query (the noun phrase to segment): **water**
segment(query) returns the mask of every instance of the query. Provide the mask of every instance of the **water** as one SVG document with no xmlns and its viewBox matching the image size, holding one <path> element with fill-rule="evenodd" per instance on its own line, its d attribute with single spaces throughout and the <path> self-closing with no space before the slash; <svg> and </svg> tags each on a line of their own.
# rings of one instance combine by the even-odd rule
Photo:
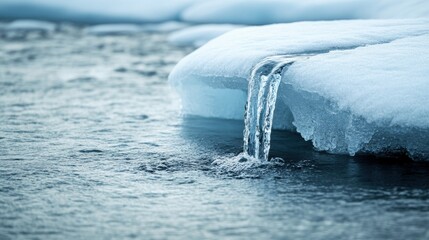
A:
<svg viewBox="0 0 429 240">
<path fill-rule="evenodd" d="M 268 160 L 270 145 L 273 119 L 279 85 L 281 80 L 281 73 L 299 57 L 278 56 L 274 56 L 264 59 L 254 67 L 249 78 L 248 93 L 248 97 L 245 110 L 245 115 L 244 119 L 245 124 L 243 141 L 244 143 L 243 149 L 245 154 L 251 157 L 264 161 Z"/>
<path fill-rule="evenodd" d="M 234 121 L 180 116 L 180 100 L 167 85 L 167 74 L 178 60 L 193 49 L 174 48 L 167 44 L 165 35 L 153 34 L 149 35 L 92 37 L 82 34 L 79 28 L 64 25 L 59 32 L 47 38 L 29 35 L 27 39 L 0 39 L 0 239 L 252 239 L 428 239 L 429 231 L 429 165 L 421 162 L 413 162 L 406 159 L 365 156 L 352 157 L 333 155 L 313 151 L 311 144 L 302 140 L 297 134 L 280 131 L 272 131 L 270 154 L 285 160 L 237 172 L 218 167 L 213 161 L 234 156 L 243 151 L 243 121 Z"/>
</svg>

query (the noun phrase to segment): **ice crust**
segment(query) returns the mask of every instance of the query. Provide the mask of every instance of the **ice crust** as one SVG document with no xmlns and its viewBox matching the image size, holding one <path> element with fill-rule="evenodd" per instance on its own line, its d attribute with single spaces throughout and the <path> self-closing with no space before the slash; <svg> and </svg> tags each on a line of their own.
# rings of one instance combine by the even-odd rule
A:
<svg viewBox="0 0 429 240">
<path fill-rule="evenodd" d="M 311 140 L 315 148 L 329 152 L 353 155 L 362 152 L 376 153 L 385 152 L 405 152 L 415 159 L 429 160 L 429 66 L 429 19 L 410 19 L 408 20 L 365 20 L 295 23 L 243 28 L 229 32 L 211 41 L 182 60 L 174 69 L 169 78 L 171 83 L 182 97 L 182 107 L 185 114 L 234 119 L 242 119 L 247 92 L 247 79 L 253 66 L 266 57 L 278 55 L 299 56 L 309 54 L 313 55 L 296 62 L 283 73 L 278 96 L 274 124 L 275 128 L 297 131 L 307 140 Z"/>
<path fill-rule="evenodd" d="M 227 32 L 244 26 L 240 25 L 224 24 L 204 24 L 202 25 L 194 26 L 183 29 L 172 33 L 169 37 L 169 42 L 175 45 L 180 46 L 194 46 L 199 47 L 206 43 L 212 39 L 217 37 Z"/>
</svg>

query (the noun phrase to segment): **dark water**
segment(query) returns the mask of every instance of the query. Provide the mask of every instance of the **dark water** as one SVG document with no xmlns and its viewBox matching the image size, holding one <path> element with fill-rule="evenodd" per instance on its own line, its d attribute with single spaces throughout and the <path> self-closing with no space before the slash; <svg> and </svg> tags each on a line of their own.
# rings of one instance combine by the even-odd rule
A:
<svg viewBox="0 0 429 240">
<path fill-rule="evenodd" d="M 242 149 L 243 122 L 180 116 L 180 101 L 167 84 L 167 74 L 178 60 L 191 50 L 169 47 L 163 35 L 111 36 L 102 37 L 86 36 L 76 29 L 69 28 L 46 38 L 32 37 L 28 39 L 0 39 L 0 239 L 285 239 L 429 239 L 429 164 L 390 158 L 336 156 L 313 151 L 312 146 L 293 133 L 274 131 L 272 137 L 271 155 L 285 158 L 285 163 L 272 164 L 242 172 L 229 172 L 212 165 L 213 160 L 237 155 Z"/>
</svg>

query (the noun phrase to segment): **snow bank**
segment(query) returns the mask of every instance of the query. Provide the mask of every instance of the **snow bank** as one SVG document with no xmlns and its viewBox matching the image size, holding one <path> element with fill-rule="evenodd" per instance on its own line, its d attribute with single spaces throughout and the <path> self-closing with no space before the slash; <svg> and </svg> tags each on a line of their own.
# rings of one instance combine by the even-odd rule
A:
<svg viewBox="0 0 429 240">
<path fill-rule="evenodd" d="M 296 130 L 307 140 L 311 140 L 317 149 L 337 153 L 348 153 L 352 155 L 358 152 L 407 151 L 415 159 L 429 159 L 429 101 L 427 95 L 429 91 L 429 19 L 418 19 L 416 20 L 366 20 L 295 23 L 243 28 L 229 32 L 201 47 L 179 62 L 170 75 L 170 81 L 182 97 L 183 112 L 187 114 L 225 118 L 242 119 L 247 91 L 247 79 L 253 66 L 266 57 L 276 55 L 284 55 L 297 56 L 309 54 L 313 55 L 297 61 L 284 73 L 279 91 L 274 124 L 276 128 Z"/>
<path fill-rule="evenodd" d="M 210 0 L 212 1 L 197 2 L 182 12 L 181 16 L 183 20 L 196 23 L 222 23 L 245 24 L 252 25 L 304 21 L 350 19 L 383 18 L 425 17 L 429 16 L 429 2 L 422 0 L 410 0 L 406 1 L 394 0 L 381 0 L 377 1 L 369 0 L 316 0 L 310 1 L 288 0 Z"/>
<path fill-rule="evenodd" d="M 206 43 L 212 39 L 217 37 L 229 31 L 242 27 L 244 27 L 240 25 L 222 24 L 208 24 L 204 25 L 200 25 L 186 28 L 182 30 L 174 32 L 169 36 L 169 42 L 175 45 L 180 46 L 194 46 L 199 47 Z"/>
<path fill-rule="evenodd" d="M 136 34 L 142 31 L 141 27 L 137 25 L 131 24 L 100 24 L 102 25 L 97 25 L 85 28 L 84 31 L 88 34 L 101 36 L 108 35 L 129 35 Z"/>
</svg>

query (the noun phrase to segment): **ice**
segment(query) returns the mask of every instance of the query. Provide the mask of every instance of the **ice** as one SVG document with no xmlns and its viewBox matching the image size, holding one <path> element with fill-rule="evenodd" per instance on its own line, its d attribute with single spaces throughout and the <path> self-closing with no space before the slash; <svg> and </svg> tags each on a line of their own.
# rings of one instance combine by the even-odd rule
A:
<svg viewBox="0 0 429 240">
<path fill-rule="evenodd" d="M 244 118 L 245 128 L 243 134 L 243 149 L 244 153 L 252 157 L 263 161 L 267 161 L 269 156 L 270 143 L 274 112 L 277 100 L 278 89 L 282 80 L 282 73 L 291 65 L 300 58 L 300 56 L 296 58 L 287 56 L 275 56 L 271 57 L 268 57 L 260 62 L 254 67 L 250 76 L 249 75 L 248 92 L 248 96 L 245 109 L 245 114 Z"/>
<path fill-rule="evenodd" d="M 55 24 L 48 22 L 44 21 L 32 20 L 16 20 L 6 25 L 4 29 L 7 31 L 38 31 L 48 33 L 54 32 L 55 30 Z"/>
<path fill-rule="evenodd" d="M 294 124 L 303 137 L 307 140 L 312 140 L 316 148 L 331 152 L 348 153 L 352 155 L 359 151 L 384 151 L 384 147 L 397 151 L 407 150 L 409 154 L 415 158 L 429 158 L 429 65 L 429 34 L 419 36 L 403 38 L 387 43 L 362 47 L 351 50 L 335 51 L 325 54 L 321 54 L 295 63 L 284 74 L 285 89 L 281 95 L 284 102 L 290 109 L 295 119 Z"/>
<path fill-rule="evenodd" d="M 410 0 L 406 1 L 394 0 L 381 0 L 377 1 L 369 0 L 316 0 L 310 1 L 288 0 L 213 0 L 195 3 L 183 11 L 181 16 L 184 21 L 199 23 L 222 23 L 245 24 L 252 25 L 304 21 L 327 20 L 350 19 L 383 18 L 394 18 L 425 17 L 429 16 L 429 2 L 422 0 Z"/>
<path fill-rule="evenodd" d="M 240 25 L 222 24 L 204 24 L 201 25 L 190 27 L 174 32 L 169 36 L 169 42 L 175 45 L 182 46 L 194 46 L 199 47 L 206 43 L 212 39 L 217 37 L 227 32 L 244 26 Z"/>
<path fill-rule="evenodd" d="M 409 0 L 405 1 L 397 0 L 382 0 L 380 1 L 373 1 L 377 3 L 370 14 L 375 17 L 380 18 L 427 18 L 429 15 L 429 2 L 424 0 Z"/>
<path fill-rule="evenodd" d="M 124 0 L 120 1 L 112 0 L 77 0 L 69 1 L 47 0 L 2 0 L 0 3 L 0 17 L 13 19 L 20 18 L 29 18 L 46 19 L 54 21 L 66 21 L 98 23 L 127 22 L 160 22 L 178 20 L 181 12 L 191 4 L 197 0 L 159 0 L 155 1 L 151 0 Z"/>
<path fill-rule="evenodd" d="M 142 31 L 141 27 L 139 25 L 131 24 L 101 24 L 99 25 L 91 26 L 84 29 L 84 30 L 87 34 L 103 36 L 104 35 L 130 35 L 138 33 Z"/>
<path fill-rule="evenodd" d="M 321 20 L 354 18 L 356 11 L 363 1 L 355 1 L 351 0 L 341 1 L 337 0 L 311 1 L 281 0 L 217 0 L 213 1 L 206 1 L 195 4 L 185 10 L 181 16 L 184 21 L 199 23 L 223 23 L 246 24 L 250 25 L 300 21 L 305 20 Z"/>
<path fill-rule="evenodd" d="M 429 90 L 429 19 L 410 19 L 406 20 L 364 20 L 317 22 L 307 22 L 242 28 L 227 33 L 211 41 L 195 51 L 179 62 L 170 75 L 170 81 L 182 97 L 183 114 L 235 119 L 242 119 L 247 96 L 247 80 L 253 67 L 265 58 L 272 56 L 295 56 L 310 55 L 293 63 L 282 75 L 274 118 L 274 127 L 300 132 L 304 139 L 311 140 L 317 149 L 337 153 L 353 155 L 362 152 L 376 153 L 385 152 L 405 152 L 415 159 L 429 160 L 429 99 L 426 94 Z"/>
<path fill-rule="evenodd" d="M 34 39 L 50 37 L 57 29 L 56 25 L 52 23 L 44 21 L 32 20 L 16 20 L 11 22 L 0 27 L 0 37 L 7 39 L 15 40 L 20 39 L 20 40 L 25 39 L 29 40 L 30 39 Z"/>
<path fill-rule="evenodd" d="M 189 24 L 181 22 L 175 21 L 167 21 L 167 22 L 155 24 L 146 24 L 142 26 L 142 29 L 147 32 L 170 32 L 179 30 L 185 28 L 189 26 Z"/>
<path fill-rule="evenodd" d="M 104 23 L 145 22 L 159 23 L 169 21 L 182 21 L 194 23 L 224 23 L 250 25 L 255 25 L 301 21 L 351 19 L 384 18 L 413 18 L 429 16 L 429 2 L 424 0 L 335 0 L 314 0 L 310 1 L 292 0 L 159 0 L 124 0 L 120 1 L 112 0 L 76 0 L 72 1 L 44 0 L 1 0 L 0 5 L 0 16 L 4 19 L 17 19 L 22 18 L 43 19 L 53 21 L 68 21 L 98 24 Z"/>
</svg>

